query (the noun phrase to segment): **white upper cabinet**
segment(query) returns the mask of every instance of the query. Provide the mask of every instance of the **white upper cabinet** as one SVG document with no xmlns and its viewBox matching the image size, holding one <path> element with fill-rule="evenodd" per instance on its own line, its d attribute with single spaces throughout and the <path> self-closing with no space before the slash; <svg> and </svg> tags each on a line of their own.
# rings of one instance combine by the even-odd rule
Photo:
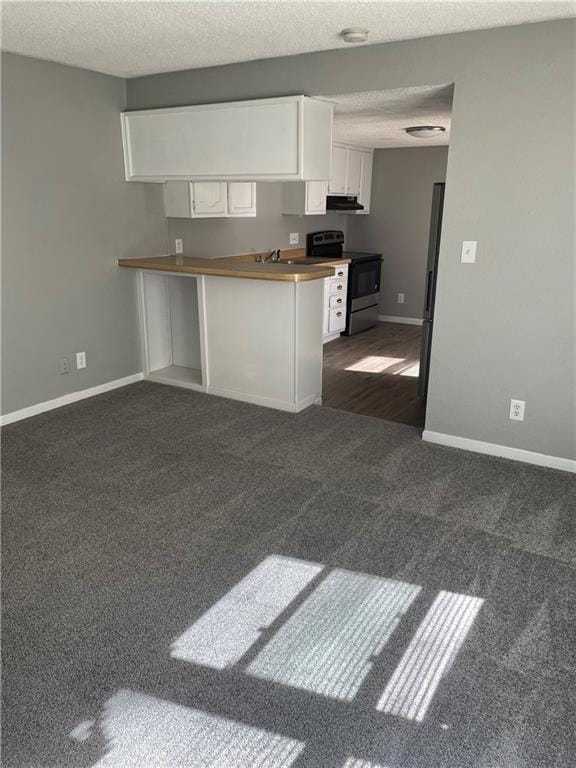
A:
<svg viewBox="0 0 576 768">
<path fill-rule="evenodd" d="M 362 149 L 341 145 L 334 145 L 332 151 L 331 177 L 329 187 L 329 194 L 334 195 L 359 196 L 361 189 L 362 159 Z"/>
<path fill-rule="evenodd" d="M 193 197 L 192 200 L 192 209 L 191 213 L 192 217 L 219 217 L 226 216 L 228 208 L 227 203 L 227 187 L 226 183 L 220 182 L 197 182 L 190 184 Z"/>
<path fill-rule="evenodd" d="M 249 182 L 232 182 L 227 184 L 228 190 L 228 215 L 231 217 L 243 217 L 256 216 L 256 184 Z"/>
<path fill-rule="evenodd" d="M 358 150 L 350 148 L 346 150 L 347 157 L 346 176 L 346 195 L 359 195 L 360 191 L 361 171 L 362 153 Z"/>
<path fill-rule="evenodd" d="M 307 182 L 292 182 L 283 184 L 283 204 L 282 213 L 290 215 L 321 215 L 326 214 L 326 199 L 328 192 L 328 181 L 309 181 Z"/>
<path fill-rule="evenodd" d="M 346 211 L 346 213 L 365 214 L 370 213 L 370 203 L 372 176 L 373 150 L 341 145 L 334 145 L 332 157 L 332 174 L 329 186 L 329 195 L 336 195 L 357 196 L 358 200 L 365 208 L 361 211 Z"/>
<path fill-rule="evenodd" d="M 330 163 L 333 107 L 331 103 L 300 96 L 127 112 L 121 115 L 126 177 L 127 181 L 243 181 L 326 180 L 330 178 Z"/>
<path fill-rule="evenodd" d="M 322 181 L 311 181 L 305 183 L 306 187 L 305 214 L 308 215 L 319 215 L 326 213 L 326 199 L 328 192 L 329 183 Z"/>
<path fill-rule="evenodd" d="M 353 212 L 358 215 L 362 215 L 370 213 L 370 206 L 372 179 L 373 159 L 373 150 L 363 150 L 361 153 L 361 165 L 360 192 L 358 196 L 358 202 L 364 206 L 363 210 Z"/>
<path fill-rule="evenodd" d="M 166 217 L 186 218 L 251 217 L 256 216 L 256 183 L 196 182 L 166 182 L 164 186 L 164 204 Z"/>
<path fill-rule="evenodd" d="M 331 171 L 329 185 L 329 194 L 337 195 L 338 194 L 346 194 L 347 154 L 348 150 L 344 147 L 336 145 L 332 149 L 332 154 Z"/>
<path fill-rule="evenodd" d="M 171 182 L 163 185 L 164 206 L 165 217 L 185 218 L 189 218 L 193 216 L 193 195 L 192 184 L 188 182 Z"/>
</svg>

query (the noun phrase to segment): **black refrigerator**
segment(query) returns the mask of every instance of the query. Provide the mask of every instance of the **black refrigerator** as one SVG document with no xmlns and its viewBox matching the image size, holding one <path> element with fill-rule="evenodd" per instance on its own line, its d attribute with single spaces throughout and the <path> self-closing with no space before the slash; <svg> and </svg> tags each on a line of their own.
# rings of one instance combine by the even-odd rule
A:
<svg viewBox="0 0 576 768">
<path fill-rule="evenodd" d="M 434 183 L 433 192 L 426 275 L 425 296 L 423 315 L 423 326 L 420 357 L 420 362 L 418 386 L 418 396 L 426 399 L 428 387 L 433 326 L 438 263 L 442 224 L 442 219 L 445 187 L 445 183 Z"/>
</svg>

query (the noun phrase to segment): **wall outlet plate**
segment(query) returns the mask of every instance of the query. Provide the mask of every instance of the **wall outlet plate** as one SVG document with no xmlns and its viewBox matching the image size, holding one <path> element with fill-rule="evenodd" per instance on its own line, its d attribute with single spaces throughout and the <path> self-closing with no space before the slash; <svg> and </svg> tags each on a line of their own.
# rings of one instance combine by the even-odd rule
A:
<svg viewBox="0 0 576 768">
<path fill-rule="evenodd" d="M 397 301 L 399 304 L 403 304 L 405 300 L 405 294 L 403 293 L 398 293 L 397 297 Z"/>
<path fill-rule="evenodd" d="M 289 238 L 289 244 L 292 245 L 298 245 L 299 243 L 299 233 L 297 232 L 295 233 L 290 233 Z"/>
<path fill-rule="evenodd" d="M 514 420 L 523 421 L 525 412 L 525 401 L 521 400 L 511 399 L 510 404 L 509 419 Z"/>
<path fill-rule="evenodd" d="M 70 373 L 70 368 L 69 361 L 67 357 L 62 357 L 59 361 L 59 373 L 62 374 L 66 374 Z"/>
<path fill-rule="evenodd" d="M 86 359 L 86 353 L 84 352 L 77 352 L 76 355 L 76 366 L 77 370 L 78 370 L 86 368 L 87 364 Z"/>
<path fill-rule="evenodd" d="M 182 254 L 183 252 L 183 239 L 179 238 L 175 239 L 175 250 L 176 254 Z"/>
<path fill-rule="evenodd" d="M 463 241 L 462 246 L 461 259 L 461 263 L 475 263 L 476 257 L 477 241 Z"/>
</svg>

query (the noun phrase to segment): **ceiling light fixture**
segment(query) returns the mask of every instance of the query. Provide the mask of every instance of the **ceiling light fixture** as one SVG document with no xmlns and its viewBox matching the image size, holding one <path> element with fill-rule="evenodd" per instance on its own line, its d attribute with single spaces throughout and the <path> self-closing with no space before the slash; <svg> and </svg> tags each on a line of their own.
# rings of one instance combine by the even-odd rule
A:
<svg viewBox="0 0 576 768">
<path fill-rule="evenodd" d="M 340 33 L 340 35 L 346 43 L 361 43 L 366 41 L 368 37 L 369 31 L 364 28 L 358 28 L 355 27 L 343 29 Z"/>
<path fill-rule="evenodd" d="M 431 138 L 445 132 L 446 128 L 441 126 L 412 126 L 404 129 L 406 133 L 413 137 L 422 139 Z"/>
</svg>

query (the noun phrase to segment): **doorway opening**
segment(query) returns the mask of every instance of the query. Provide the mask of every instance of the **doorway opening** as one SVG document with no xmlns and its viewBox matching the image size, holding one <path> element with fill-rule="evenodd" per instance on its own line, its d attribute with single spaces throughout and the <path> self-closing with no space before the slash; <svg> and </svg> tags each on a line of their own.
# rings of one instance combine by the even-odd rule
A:
<svg viewBox="0 0 576 768">
<path fill-rule="evenodd" d="M 349 269 L 346 328 L 343 334 L 325 333 L 323 372 L 323 405 L 423 428 L 425 423 L 426 401 L 435 301 L 435 291 L 452 108 L 453 83 L 436 86 L 329 96 L 335 102 L 334 141 L 343 145 L 373 151 L 370 193 L 363 210 L 350 210 L 340 213 L 344 241 L 343 256 L 352 256 Z M 381 257 L 380 280 L 372 294 L 359 300 L 353 290 L 355 259 L 368 254 Z M 355 302 L 367 318 L 370 314 L 370 323 L 354 323 Z M 439 129 L 408 133 L 405 129 L 426 126 Z"/>
</svg>

